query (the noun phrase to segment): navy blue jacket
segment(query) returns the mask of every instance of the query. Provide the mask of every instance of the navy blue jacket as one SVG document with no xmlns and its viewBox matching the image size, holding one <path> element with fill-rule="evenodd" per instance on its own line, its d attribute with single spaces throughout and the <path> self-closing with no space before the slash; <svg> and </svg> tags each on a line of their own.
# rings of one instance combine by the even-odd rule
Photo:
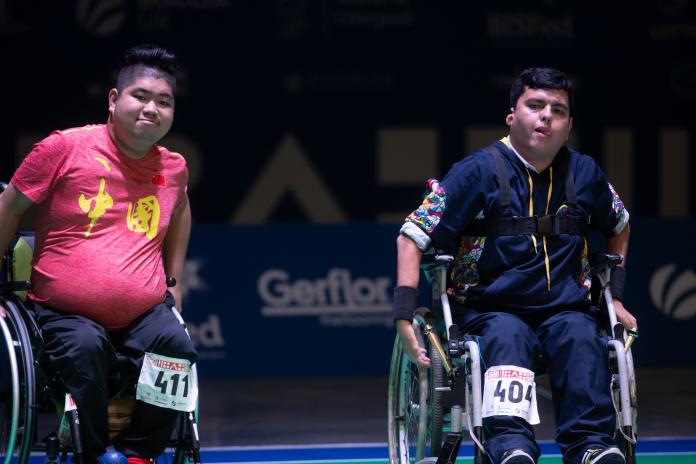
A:
<svg viewBox="0 0 696 464">
<path fill-rule="evenodd" d="M 520 314 L 545 313 L 571 309 L 585 309 L 589 307 L 589 290 L 591 282 L 587 257 L 587 243 L 584 236 L 564 234 L 544 237 L 528 235 L 478 237 L 466 234 L 465 230 L 475 219 L 500 216 L 498 182 L 494 157 L 482 148 L 454 164 L 437 189 L 426 196 L 422 205 L 408 217 L 401 233 L 413 237 L 419 246 L 432 243 L 435 248 L 454 251 L 455 259 L 450 275 L 449 293 L 456 303 L 481 310 L 507 311 Z M 585 220 L 589 228 L 610 236 L 620 233 L 627 224 L 629 215 L 622 202 L 593 158 L 572 150 L 562 149 L 548 168 L 539 174 L 528 168 L 505 143 L 499 141 L 494 144 L 503 155 L 511 189 L 511 213 L 515 216 L 580 214 Z M 565 177 L 568 172 L 573 176 L 578 205 L 575 211 L 569 210 L 565 187 Z"/>
</svg>

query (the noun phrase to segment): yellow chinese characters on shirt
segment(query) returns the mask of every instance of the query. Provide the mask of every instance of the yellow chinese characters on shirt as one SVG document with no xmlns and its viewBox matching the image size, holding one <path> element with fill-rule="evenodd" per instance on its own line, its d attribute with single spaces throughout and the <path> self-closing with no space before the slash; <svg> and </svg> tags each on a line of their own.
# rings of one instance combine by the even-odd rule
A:
<svg viewBox="0 0 696 464">
<path fill-rule="evenodd" d="M 126 219 L 126 224 L 129 230 L 136 233 L 144 233 L 149 241 L 157 235 L 160 216 L 160 206 L 158 200 L 153 194 L 139 199 L 134 203 L 129 203 Z M 89 225 L 85 233 L 85 238 L 89 237 L 96 223 L 114 203 L 112 197 L 106 190 L 106 180 L 102 177 L 99 182 L 98 193 L 91 198 L 82 194 L 78 197 L 78 203 L 81 210 L 85 213 L 90 220 Z"/>
<path fill-rule="evenodd" d="M 152 195 L 138 199 L 134 208 L 132 203 L 129 203 L 127 215 L 127 225 L 129 230 L 138 233 L 144 233 L 148 240 L 150 240 L 155 237 L 158 231 L 158 227 L 160 216 L 160 207 L 157 198 Z"/>
<path fill-rule="evenodd" d="M 85 237 L 89 237 L 92 230 L 98 219 L 105 214 L 106 210 L 113 206 L 113 199 L 105 190 L 106 181 L 103 177 L 100 180 L 98 192 L 94 197 L 89 198 L 82 194 L 78 197 L 78 202 L 81 209 L 88 217 L 91 220 L 87 230 L 85 233 Z"/>
</svg>

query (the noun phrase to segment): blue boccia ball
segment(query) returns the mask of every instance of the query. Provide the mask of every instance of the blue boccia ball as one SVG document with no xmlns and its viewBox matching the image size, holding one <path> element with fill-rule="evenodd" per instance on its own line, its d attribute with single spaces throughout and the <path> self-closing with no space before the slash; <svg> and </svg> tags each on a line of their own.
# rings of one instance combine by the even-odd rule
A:
<svg viewBox="0 0 696 464">
<path fill-rule="evenodd" d="M 119 452 L 114 450 L 115 451 L 108 451 L 100 456 L 98 460 L 98 464 L 128 464 L 127 457 L 123 454 Z"/>
</svg>

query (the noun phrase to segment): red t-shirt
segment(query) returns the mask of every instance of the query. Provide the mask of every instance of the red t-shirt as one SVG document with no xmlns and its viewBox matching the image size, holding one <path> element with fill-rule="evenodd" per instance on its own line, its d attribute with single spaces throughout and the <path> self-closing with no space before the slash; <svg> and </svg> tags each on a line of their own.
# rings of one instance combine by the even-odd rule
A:
<svg viewBox="0 0 696 464">
<path fill-rule="evenodd" d="M 188 174 L 184 158 L 156 144 L 144 159 L 133 159 L 120 152 L 109 136 L 106 125 L 92 125 L 56 132 L 35 145 L 12 178 L 12 184 L 37 205 L 36 236 L 30 299 L 65 313 L 77 314 L 90 318 L 110 330 L 127 327 L 131 322 L 164 299 L 166 287 L 162 255 L 162 247 L 172 214 L 185 194 Z"/>
</svg>

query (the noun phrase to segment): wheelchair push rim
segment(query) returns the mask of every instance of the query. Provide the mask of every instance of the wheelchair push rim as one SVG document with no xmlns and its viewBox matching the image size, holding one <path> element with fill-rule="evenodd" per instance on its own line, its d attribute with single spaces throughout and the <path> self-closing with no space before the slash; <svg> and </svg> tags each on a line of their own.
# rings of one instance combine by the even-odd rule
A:
<svg viewBox="0 0 696 464">
<path fill-rule="evenodd" d="M 35 390 L 34 361 L 30 337 L 18 306 L 14 302 L 3 299 L 1 302 L 6 314 L 5 318 L 0 316 L 0 325 L 4 342 L 2 347 L 9 360 L 9 365 L 2 367 L 10 369 L 11 384 L 9 392 L 11 396 L 11 407 L 5 408 L 10 404 L 3 399 L 0 414 L 0 460 L 4 464 L 8 464 L 16 462 L 20 464 L 27 462 L 31 451 L 36 416 L 35 401 Z"/>
<path fill-rule="evenodd" d="M 6 393 L 2 393 L 3 397 L 0 414 L 1 427 L 4 429 L 0 431 L 0 451 L 4 458 L 3 460 L 4 464 L 9 464 L 14 451 L 19 419 L 19 396 L 17 393 L 19 390 L 19 376 L 16 356 L 14 347 L 13 338 L 10 333 L 10 329 L 2 317 L 0 317 L 0 326 L 5 344 L 4 348 L 7 352 L 9 363 L 9 371 L 11 379 L 10 386 L 10 390 Z M 4 398 L 8 394 L 11 401 L 7 402 Z"/>
<path fill-rule="evenodd" d="M 394 345 L 389 380 L 388 419 L 389 453 L 391 463 L 416 463 L 428 455 L 436 454 L 439 449 L 442 433 L 442 403 L 438 400 L 440 393 L 434 390 L 433 374 L 437 375 L 437 362 L 431 369 L 421 368 L 410 361 L 404 350 L 398 335 Z"/>
</svg>

